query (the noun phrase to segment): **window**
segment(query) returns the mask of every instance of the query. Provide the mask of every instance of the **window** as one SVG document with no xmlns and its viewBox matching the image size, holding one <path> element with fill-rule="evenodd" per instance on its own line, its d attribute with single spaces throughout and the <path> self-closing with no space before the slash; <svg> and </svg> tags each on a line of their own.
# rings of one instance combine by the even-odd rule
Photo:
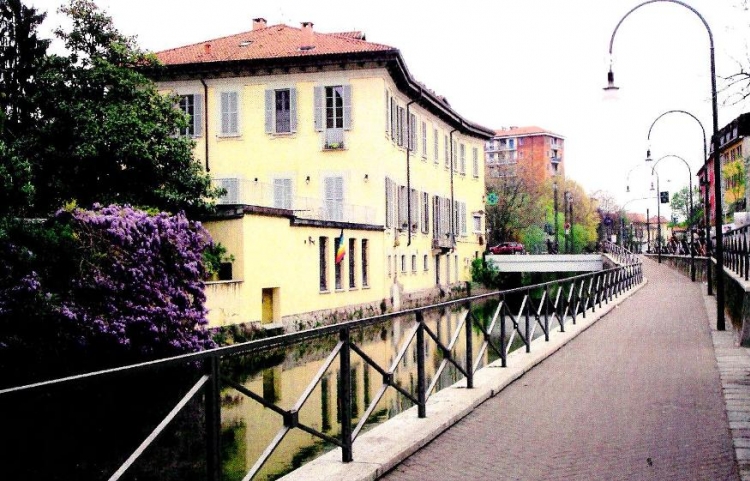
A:
<svg viewBox="0 0 750 481">
<path fill-rule="evenodd" d="M 417 270 L 417 257 L 414 253 L 411 257 L 411 268 L 412 272 L 416 272 Z"/>
<path fill-rule="evenodd" d="M 457 153 L 458 149 L 458 142 L 454 142 L 453 141 L 452 146 L 451 155 L 452 153 L 451 161 L 454 173 L 455 172 L 457 172 L 458 168 L 458 157 Z"/>
<path fill-rule="evenodd" d="M 319 271 L 320 287 L 320 291 L 323 292 L 328 290 L 327 275 L 327 237 L 319 237 Z"/>
<path fill-rule="evenodd" d="M 424 271 L 428 271 L 429 269 L 429 257 L 426 253 L 423 257 L 423 269 Z"/>
<path fill-rule="evenodd" d="M 188 125 L 184 128 L 180 130 L 180 135 L 185 136 L 198 137 L 202 136 L 203 126 L 203 95 L 194 94 L 180 96 L 179 109 L 185 113 L 188 117 Z"/>
<path fill-rule="evenodd" d="M 342 290 L 342 278 L 343 262 L 336 262 L 336 257 L 340 244 L 345 241 L 340 237 L 334 238 L 333 249 L 334 266 L 335 276 L 335 290 Z"/>
<path fill-rule="evenodd" d="M 408 149 L 411 151 L 416 151 L 417 147 L 417 135 L 418 137 L 416 115 L 412 113 L 409 114 L 408 137 Z"/>
<path fill-rule="evenodd" d="M 473 214 L 473 232 L 476 233 L 482 233 L 481 222 L 481 215 L 477 214 Z"/>
<path fill-rule="evenodd" d="M 479 177 L 479 163 L 478 150 L 475 146 L 472 151 L 472 171 L 473 177 Z"/>
<path fill-rule="evenodd" d="M 392 268 L 391 257 L 389 254 L 387 257 L 387 273 L 389 277 L 392 275 Z"/>
<path fill-rule="evenodd" d="M 427 125 L 425 121 L 421 121 L 421 130 L 422 152 L 422 156 L 425 160 L 427 157 Z"/>
<path fill-rule="evenodd" d="M 412 188 L 409 192 L 409 217 L 412 223 L 411 228 L 412 232 L 416 232 L 419 221 L 419 205 L 420 201 L 417 190 Z"/>
<path fill-rule="evenodd" d="M 511 138 L 509 139 L 508 140 L 508 149 L 510 150 L 514 150 L 515 148 L 515 139 Z"/>
<path fill-rule="evenodd" d="M 362 239 L 361 244 L 361 258 L 362 280 L 362 286 L 365 287 L 369 286 L 369 264 L 368 239 Z M 390 262 L 390 255 L 388 261 Z M 390 266 L 389 269 L 390 272 Z"/>
<path fill-rule="evenodd" d="M 357 260 L 356 251 L 356 240 L 350 237 L 349 242 L 349 250 L 348 254 L 349 258 L 349 288 L 356 288 L 356 258 Z"/>
<path fill-rule="evenodd" d="M 448 135 L 444 135 L 444 165 L 447 170 L 450 166 L 450 153 L 449 149 L 450 149 L 449 139 Z"/>
<path fill-rule="evenodd" d="M 338 85 L 337 86 L 315 87 L 314 92 L 314 99 L 315 111 L 314 124 L 317 131 L 325 132 L 324 149 L 339 149 L 344 148 L 344 131 L 351 129 L 352 115 L 351 110 L 351 85 Z"/>
<path fill-rule="evenodd" d="M 518 138 L 518 145 L 519 147 L 523 145 L 523 138 Z"/>
<path fill-rule="evenodd" d="M 407 190 L 405 186 L 398 186 L 398 222 L 397 227 L 401 229 L 402 228 L 408 228 L 408 218 Z"/>
<path fill-rule="evenodd" d="M 266 133 L 291 133 L 296 131 L 296 89 L 269 89 L 265 91 L 265 105 L 266 109 L 265 122 L 265 127 Z"/>
<path fill-rule="evenodd" d="M 343 221 L 343 177 L 326 177 L 324 180 L 324 197 L 326 220 Z"/>
<path fill-rule="evenodd" d="M 459 147 L 460 155 L 460 171 L 461 175 L 465 175 L 466 173 L 466 153 L 465 144 L 461 143 Z"/>
<path fill-rule="evenodd" d="M 433 129 L 434 143 L 434 163 L 437 164 L 439 163 L 439 140 L 438 129 L 434 128 L 436 129 Z"/>
<path fill-rule="evenodd" d="M 239 117 L 238 104 L 238 92 L 234 91 L 222 92 L 220 97 L 221 115 L 221 125 L 220 134 L 224 136 L 234 136 L 239 135 L 239 130 L 238 121 Z"/>
<path fill-rule="evenodd" d="M 405 131 L 406 127 L 405 120 L 405 109 L 399 105 L 397 108 L 396 124 L 397 132 L 397 145 L 401 147 L 405 146 Z"/>
<path fill-rule="evenodd" d="M 401 255 L 401 270 L 402 272 L 406 272 L 407 270 L 406 261 L 406 257 L 405 255 Z"/>
<path fill-rule="evenodd" d="M 273 205 L 275 208 L 292 209 L 292 179 L 288 178 L 278 178 L 273 180 L 273 192 L 274 198 Z"/>
<path fill-rule="evenodd" d="M 385 180 L 385 205 L 386 227 L 389 228 L 393 227 L 394 221 L 395 204 L 394 201 L 394 183 L 390 178 L 386 177 Z"/>
<path fill-rule="evenodd" d="M 429 194 L 426 192 L 422 192 L 422 233 L 428 234 L 429 230 Z"/>
</svg>

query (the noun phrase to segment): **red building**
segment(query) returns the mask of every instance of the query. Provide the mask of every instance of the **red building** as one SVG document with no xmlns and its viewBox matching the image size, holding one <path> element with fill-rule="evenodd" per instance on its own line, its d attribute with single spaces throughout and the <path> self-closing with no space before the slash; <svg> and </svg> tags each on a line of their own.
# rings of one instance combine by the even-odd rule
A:
<svg viewBox="0 0 750 481">
<path fill-rule="evenodd" d="M 517 174 L 519 166 L 530 169 L 534 172 L 534 175 L 544 179 L 557 175 L 564 175 L 563 161 L 564 157 L 564 137 L 536 126 L 503 128 L 497 131 L 495 136 L 486 142 L 485 146 L 486 178 L 513 176 Z"/>
</svg>

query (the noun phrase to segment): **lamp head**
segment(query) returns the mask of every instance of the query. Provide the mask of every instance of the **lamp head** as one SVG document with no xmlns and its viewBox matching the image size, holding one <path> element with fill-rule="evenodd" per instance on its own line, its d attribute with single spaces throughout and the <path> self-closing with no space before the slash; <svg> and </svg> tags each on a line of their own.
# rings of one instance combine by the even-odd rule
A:
<svg viewBox="0 0 750 481">
<path fill-rule="evenodd" d="M 644 159 L 648 162 L 653 161 L 653 158 L 651 156 L 651 152 L 649 148 L 647 151 L 646 159 Z"/>
<path fill-rule="evenodd" d="M 654 185 L 652 180 L 651 182 L 650 191 L 654 191 L 655 190 Z"/>
<path fill-rule="evenodd" d="M 630 191 L 629 185 L 626 185 L 626 192 L 629 193 Z"/>
<path fill-rule="evenodd" d="M 607 76 L 608 80 L 607 81 L 607 85 L 603 90 L 614 93 L 615 91 L 619 90 L 619 87 L 615 86 L 614 81 L 614 74 L 611 68 L 610 69 Z"/>
</svg>

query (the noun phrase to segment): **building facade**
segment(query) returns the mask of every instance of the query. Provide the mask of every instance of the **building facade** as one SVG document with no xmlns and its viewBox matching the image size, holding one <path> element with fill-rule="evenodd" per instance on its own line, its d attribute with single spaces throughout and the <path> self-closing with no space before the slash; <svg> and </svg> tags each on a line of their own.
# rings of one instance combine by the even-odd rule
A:
<svg viewBox="0 0 750 481">
<path fill-rule="evenodd" d="M 494 136 L 485 143 L 485 152 L 486 174 L 489 178 L 494 178 L 517 175 L 519 167 L 530 169 L 534 175 L 542 179 L 546 179 L 557 175 L 564 176 L 564 137 L 532 125 L 531 127 L 512 127 L 496 130 Z"/>
<path fill-rule="evenodd" d="M 442 99 L 411 77 L 398 49 L 367 41 L 361 32 L 319 33 L 308 21 L 299 28 L 283 25 L 267 26 L 265 19 L 254 19 L 252 31 L 156 53 L 164 67 L 152 73 L 162 91 L 174 93 L 191 122 L 181 134 L 195 138 L 195 158 L 204 164 L 217 186 L 225 188 L 217 217 L 204 223 L 216 242 L 221 242 L 233 257 L 231 278 L 206 285 L 211 325 L 254 322 L 295 329 L 342 319 L 377 314 L 387 309 L 397 309 L 422 296 L 441 296 L 470 278 L 469 263 L 482 252 L 484 173 L 481 151 L 492 132 L 463 118 Z"/>
<path fill-rule="evenodd" d="M 721 190 L 723 199 L 722 206 L 725 214 L 734 214 L 747 211 L 748 199 L 750 193 L 746 187 L 748 171 L 746 157 L 750 151 L 750 113 L 744 113 L 725 126 L 718 132 L 720 147 L 719 157 L 721 162 Z M 715 204 L 714 171 L 713 162 L 714 156 L 712 143 L 709 144 L 711 150 L 708 158 L 697 174 L 700 181 L 701 198 L 705 199 L 707 189 L 710 209 L 710 224 L 715 226 Z"/>
</svg>

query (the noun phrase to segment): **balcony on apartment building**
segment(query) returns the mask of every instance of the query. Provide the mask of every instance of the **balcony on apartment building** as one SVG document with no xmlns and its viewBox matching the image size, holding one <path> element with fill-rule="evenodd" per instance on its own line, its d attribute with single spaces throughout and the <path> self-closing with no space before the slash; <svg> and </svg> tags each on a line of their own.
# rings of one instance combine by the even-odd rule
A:
<svg viewBox="0 0 750 481">
<path fill-rule="evenodd" d="M 309 220 L 346 222 L 364 224 L 376 224 L 374 207 L 348 204 L 341 201 L 341 195 L 336 195 L 335 188 L 331 199 L 316 198 L 293 195 L 291 179 L 276 179 L 273 184 L 243 178 L 213 178 L 214 186 L 223 188 L 228 192 L 218 200 L 217 205 L 248 205 L 291 210 L 297 218 Z"/>
</svg>

